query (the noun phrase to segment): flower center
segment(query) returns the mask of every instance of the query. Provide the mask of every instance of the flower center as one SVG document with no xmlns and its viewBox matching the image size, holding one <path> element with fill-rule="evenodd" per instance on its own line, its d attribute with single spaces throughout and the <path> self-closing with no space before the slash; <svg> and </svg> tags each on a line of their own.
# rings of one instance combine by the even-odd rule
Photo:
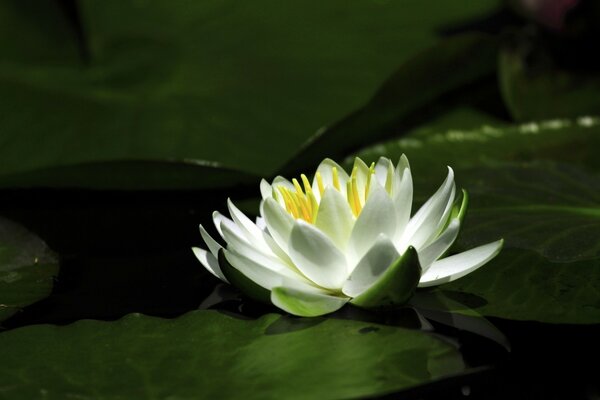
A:
<svg viewBox="0 0 600 400">
<path fill-rule="evenodd" d="M 301 174 L 302 186 L 295 177 L 292 181 L 294 186 L 294 190 L 281 185 L 277 187 L 278 192 L 282 197 L 287 212 L 296 219 L 302 219 L 310 223 L 314 224 L 316 220 L 320 203 L 317 199 L 306 175 Z M 332 167 L 332 187 L 339 192 L 345 195 L 349 206 L 355 218 L 359 216 L 368 197 L 371 184 L 372 177 L 375 173 L 375 163 L 372 163 L 368 170 L 364 172 L 365 177 L 360 184 L 358 177 L 359 171 L 357 166 L 354 167 L 350 176 L 344 186 L 340 181 L 339 174 L 336 167 Z M 315 178 L 320 196 L 322 198 L 326 189 L 321 173 L 317 171 Z M 391 184 L 391 176 L 387 179 Z"/>
</svg>

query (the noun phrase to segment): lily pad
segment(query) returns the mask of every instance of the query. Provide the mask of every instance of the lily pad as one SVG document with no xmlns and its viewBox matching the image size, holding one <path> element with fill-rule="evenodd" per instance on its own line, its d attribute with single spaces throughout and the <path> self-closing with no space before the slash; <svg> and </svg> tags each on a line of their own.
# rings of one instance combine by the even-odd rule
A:
<svg viewBox="0 0 600 400">
<path fill-rule="evenodd" d="M 595 150 L 600 146 L 600 127 L 596 118 L 584 117 L 577 120 L 556 120 L 499 128 L 487 126 L 477 130 L 465 131 L 457 130 L 434 134 L 422 133 L 366 150 L 359 155 L 371 161 L 382 154 L 395 159 L 404 153 L 410 158 L 416 190 L 422 200 L 442 181 L 446 164 L 455 169 L 459 186 L 469 190 L 470 202 L 464 225 L 455 248 L 460 250 L 503 237 L 506 247 L 492 262 L 470 275 L 439 288 L 461 294 L 462 302 L 483 314 L 507 318 L 568 323 L 600 323 L 600 296 L 597 291 L 600 280 L 598 265 L 600 254 L 597 238 L 600 234 L 600 164 Z M 464 299 L 478 299 L 470 303 Z"/>
<path fill-rule="evenodd" d="M 305 320 L 269 314 L 255 320 L 242 320 L 214 311 L 195 311 L 174 320 L 166 320 L 134 314 L 115 322 L 81 321 L 69 326 L 31 326 L 3 333 L 0 338 L 3 360 L 0 366 L 0 385 L 3 389 L 3 395 L 12 399 L 29 399 L 43 396 L 52 400 L 68 397 L 113 399 L 136 398 L 173 398 L 182 399 L 213 398 L 226 399 L 243 397 L 249 399 L 360 398 L 401 390 L 466 371 L 461 356 L 453 346 L 425 332 L 349 320 L 317 319 Z"/>
<path fill-rule="evenodd" d="M 0 217 L 0 322 L 8 318 L 26 306 L 44 298 L 50 294 L 53 284 L 53 277 L 58 273 L 58 261 L 54 254 L 42 240 L 21 226 Z"/>
<path fill-rule="evenodd" d="M 270 175 L 293 154 L 298 147 L 319 128 L 333 123 L 364 104 L 383 81 L 405 60 L 436 42 L 436 29 L 446 24 L 485 13 L 496 6 L 496 1 L 437 3 L 433 10 L 419 1 L 387 2 L 372 1 L 348 3 L 344 1 L 282 3 L 272 0 L 244 3 L 233 1 L 194 1 L 181 8 L 162 3 L 131 0 L 116 2 L 77 1 L 84 36 L 80 40 L 90 57 L 78 58 L 75 32 L 71 41 L 65 38 L 64 18 L 56 9 L 46 14 L 52 23 L 36 24 L 34 8 L 13 1 L 0 7 L 0 19 L 11 34 L 10 50 L 0 63 L 0 97 L 2 104 L 0 159 L 0 187 L 70 187 L 132 189 L 213 188 L 215 172 L 222 175 L 221 185 L 237 184 L 241 178 L 234 171 L 245 171 L 250 174 Z M 58 46 L 67 57 L 57 59 L 50 50 Z M 29 53 L 20 50 L 20 38 L 27 39 Z M 35 51 L 35 40 L 43 50 Z M 118 173 L 111 173 L 114 166 L 119 166 Z"/>
<path fill-rule="evenodd" d="M 600 286 L 600 258 L 591 260 L 562 263 L 553 262 L 533 251 L 505 249 L 493 260 L 478 272 L 440 287 L 441 291 L 447 295 L 453 296 L 483 315 L 518 320 L 534 320 L 550 323 L 573 324 L 600 324 L 600 296 L 597 291 Z M 465 308 L 457 307 L 455 311 L 469 313 Z"/>
</svg>

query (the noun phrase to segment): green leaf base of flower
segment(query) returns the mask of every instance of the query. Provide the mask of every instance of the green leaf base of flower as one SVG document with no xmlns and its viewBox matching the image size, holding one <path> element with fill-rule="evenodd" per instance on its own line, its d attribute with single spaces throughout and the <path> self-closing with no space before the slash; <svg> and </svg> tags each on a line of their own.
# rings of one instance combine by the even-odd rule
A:
<svg viewBox="0 0 600 400">
<path fill-rule="evenodd" d="M 351 300 L 351 303 L 359 307 L 366 308 L 375 308 L 391 306 L 398 306 L 407 303 L 414 293 L 421 277 L 421 269 L 416 249 L 411 246 L 407 250 L 402 256 L 398 258 L 372 286 L 363 293 Z"/>
</svg>

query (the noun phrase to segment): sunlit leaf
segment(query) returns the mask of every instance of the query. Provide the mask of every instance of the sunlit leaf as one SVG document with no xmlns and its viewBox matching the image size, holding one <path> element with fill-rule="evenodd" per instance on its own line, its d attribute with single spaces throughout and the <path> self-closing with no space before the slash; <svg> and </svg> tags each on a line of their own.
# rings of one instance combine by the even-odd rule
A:
<svg viewBox="0 0 600 400">
<path fill-rule="evenodd" d="M 404 389 L 463 372 L 465 368 L 461 356 L 453 346 L 429 334 L 418 331 L 363 322 L 331 319 L 300 319 L 268 314 L 257 320 L 242 320 L 213 311 L 196 311 L 174 320 L 166 320 L 133 314 L 115 322 L 81 321 L 66 327 L 35 326 L 18 329 L 0 335 L 0 347 L 2 354 L 0 381 L 4 396 L 13 399 L 30 399 L 42 396 L 56 399 L 68 397 L 113 399 L 136 398 L 179 398 L 259 399 L 350 398 L 365 397 Z"/>
</svg>

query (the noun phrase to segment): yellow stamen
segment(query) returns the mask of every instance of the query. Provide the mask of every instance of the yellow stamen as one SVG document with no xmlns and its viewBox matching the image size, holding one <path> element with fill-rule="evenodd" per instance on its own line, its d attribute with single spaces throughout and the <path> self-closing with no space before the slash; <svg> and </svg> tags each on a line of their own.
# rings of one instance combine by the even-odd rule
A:
<svg viewBox="0 0 600 400">
<path fill-rule="evenodd" d="M 319 191 L 321 196 L 323 195 L 324 191 L 324 187 L 321 174 L 319 173 L 321 172 L 317 172 L 316 175 L 317 182 Z"/>
<path fill-rule="evenodd" d="M 352 193 L 354 198 L 355 210 L 355 216 L 359 215 L 362 209 L 362 205 L 359 198 L 359 197 L 356 174 L 355 176 L 354 174 L 351 180 L 352 184 Z"/>
<path fill-rule="evenodd" d="M 292 181 L 298 195 L 303 195 L 303 191 L 297 179 L 294 178 Z"/>
<path fill-rule="evenodd" d="M 313 222 L 313 215 L 316 210 L 313 206 L 313 203 L 310 199 L 304 192 L 297 179 L 293 179 L 292 182 L 296 191 L 294 192 L 289 189 L 284 187 L 280 187 L 280 191 L 283 196 L 287 211 L 296 219 L 301 218 L 308 222 Z M 302 182 L 306 184 L 308 181 L 305 176 Z M 311 190 L 307 193 L 313 196 Z M 314 202 L 316 205 L 316 198 Z"/>
<path fill-rule="evenodd" d="M 340 185 L 337 168 L 335 167 L 332 168 L 333 180 L 333 184 L 335 188 L 339 191 L 341 190 Z"/>
<path fill-rule="evenodd" d="M 346 185 L 347 199 L 351 210 L 355 216 L 357 215 L 355 210 L 356 210 L 354 201 L 354 197 L 352 191 L 352 184 L 351 180 L 349 180 Z"/>
<path fill-rule="evenodd" d="M 312 189 L 307 177 L 303 174 L 301 174 L 301 178 L 304 188 L 305 196 L 305 200 L 307 204 L 308 209 L 311 214 L 311 215 L 316 211 L 310 199 L 310 195 L 312 195 Z"/>
<path fill-rule="evenodd" d="M 299 218 L 299 212 L 292 195 L 288 189 L 280 185 L 279 189 L 283 197 L 286 208 L 289 213 L 295 218 Z"/>
<path fill-rule="evenodd" d="M 304 198 L 297 195 L 295 198 L 296 203 L 301 213 L 304 220 L 308 222 L 312 221 L 311 213 L 308 209 L 308 205 Z"/>
<path fill-rule="evenodd" d="M 315 223 L 318 214 L 318 210 L 319 206 L 315 196 L 314 195 L 312 191 L 308 194 L 309 205 L 310 204 L 311 206 L 312 218 L 310 222 Z"/>
<path fill-rule="evenodd" d="M 308 180 L 308 179 L 305 174 L 301 174 L 301 179 L 303 183 L 305 193 L 308 195 L 310 193 L 312 193 L 312 189 L 311 185 Z"/>
</svg>

